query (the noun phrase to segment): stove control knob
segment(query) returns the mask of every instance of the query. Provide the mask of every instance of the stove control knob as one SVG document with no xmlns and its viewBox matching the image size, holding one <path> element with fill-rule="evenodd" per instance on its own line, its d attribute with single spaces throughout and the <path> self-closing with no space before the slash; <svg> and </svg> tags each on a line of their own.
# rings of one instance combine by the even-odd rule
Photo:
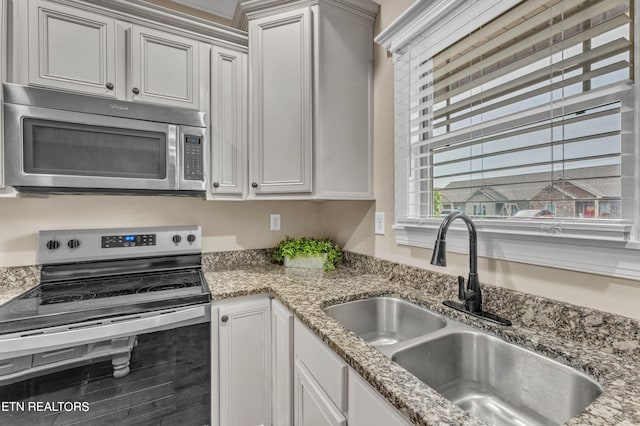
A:
<svg viewBox="0 0 640 426">
<path fill-rule="evenodd" d="M 79 247 L 80 243 L 80 241 L 76 239 L 70 239 L 72 240 L 68 240 L 67 245 L 70 249 L 75 249 Z"/>
<path fill-rule="evenodd" d="M 60 242 L 56 240 L 51 240 L 46 243 L 46 247 L 50 250 L 55 250 L 59 248 L 60 246 Z"/>
<path fill-rule="evenodd" d="M 177 234 L 172 237 L 172 241 L 177 244 L 181 241 L 181 236 Z"/>
<path fill-rule="evenodd" d="M 196 240 L 196 236 L 192 234 L 191 234 L 187 236 L 187 241 L 191 243 L 192 243 Z"/>
</svg>

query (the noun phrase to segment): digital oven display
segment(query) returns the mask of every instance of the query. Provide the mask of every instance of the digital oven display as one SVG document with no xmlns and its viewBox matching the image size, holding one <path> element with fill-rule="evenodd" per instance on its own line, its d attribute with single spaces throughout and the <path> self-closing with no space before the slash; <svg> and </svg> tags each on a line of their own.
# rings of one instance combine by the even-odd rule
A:
<svg viewBox="0 0 640 426">
<path fill-rule="evenodd" d="M 102 236 L 102 248 L 132 247 L 143 246 L 151 246 L 156 245 L 156 234 L 140 234 L 136 235 L 124 235 L 106 236 Z"/>
</svg>

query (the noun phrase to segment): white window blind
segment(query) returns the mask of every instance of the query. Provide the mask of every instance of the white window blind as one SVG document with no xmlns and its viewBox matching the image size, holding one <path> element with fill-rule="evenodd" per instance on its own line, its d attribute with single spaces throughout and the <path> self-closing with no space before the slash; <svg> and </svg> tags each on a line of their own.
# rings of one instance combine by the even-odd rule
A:
<svg viewBox="0 0 640 426">
<path fill-rule="evenodd" d="M 518 217 L 561 218 L 565 220 L 632 220 L 634 207 L 633 62 L 633 24 L 629 0 L 539 0 L 522 2 L 460 40 L 434 54 L 432 40 L 420 36 L 411 42 L 395 61 L 396 218 L 399 223 L 441 216 L 452 210 L 460 210 L 477 217 L 494 218 Z"/>
</svg>

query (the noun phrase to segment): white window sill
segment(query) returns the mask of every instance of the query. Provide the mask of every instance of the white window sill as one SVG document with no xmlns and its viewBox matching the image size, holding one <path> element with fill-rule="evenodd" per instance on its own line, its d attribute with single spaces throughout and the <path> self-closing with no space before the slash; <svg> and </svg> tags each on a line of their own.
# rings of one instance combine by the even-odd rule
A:
<svg viewBox="0 0 640 426">
<path fill-rule="evenodd" d="M 636 241 L 628 241 L 632 225 L 623 223 L 582 223 L 535 220 L 527 221 L 506 221 L 474 220 L 478 234 L 478 255 L 482 257 L 537 265 L 630 279 L 640 280 L 640 243 Z M 397 244 L 433 249 L 441 219 L 429 219 L 414 223 L 401 223 L 394 226 Z M 447 232 L 447 250 L 455 253 L 468 254 L 469 244 L 468 233 L 463 221 L 456 221 Z"/>
</svg>

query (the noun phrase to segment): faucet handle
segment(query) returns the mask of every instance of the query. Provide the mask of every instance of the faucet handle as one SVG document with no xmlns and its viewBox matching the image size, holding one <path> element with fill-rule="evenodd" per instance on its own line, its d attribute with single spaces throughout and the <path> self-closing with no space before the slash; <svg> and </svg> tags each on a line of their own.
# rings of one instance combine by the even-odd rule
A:
<svg viewBox="0 0 640 426">
<path fill-rule="evenodd" d="M 458 299 L 461 300 L 465 300 L 465 280 L 463 276 L 458 276 Z"/>
</svg>

